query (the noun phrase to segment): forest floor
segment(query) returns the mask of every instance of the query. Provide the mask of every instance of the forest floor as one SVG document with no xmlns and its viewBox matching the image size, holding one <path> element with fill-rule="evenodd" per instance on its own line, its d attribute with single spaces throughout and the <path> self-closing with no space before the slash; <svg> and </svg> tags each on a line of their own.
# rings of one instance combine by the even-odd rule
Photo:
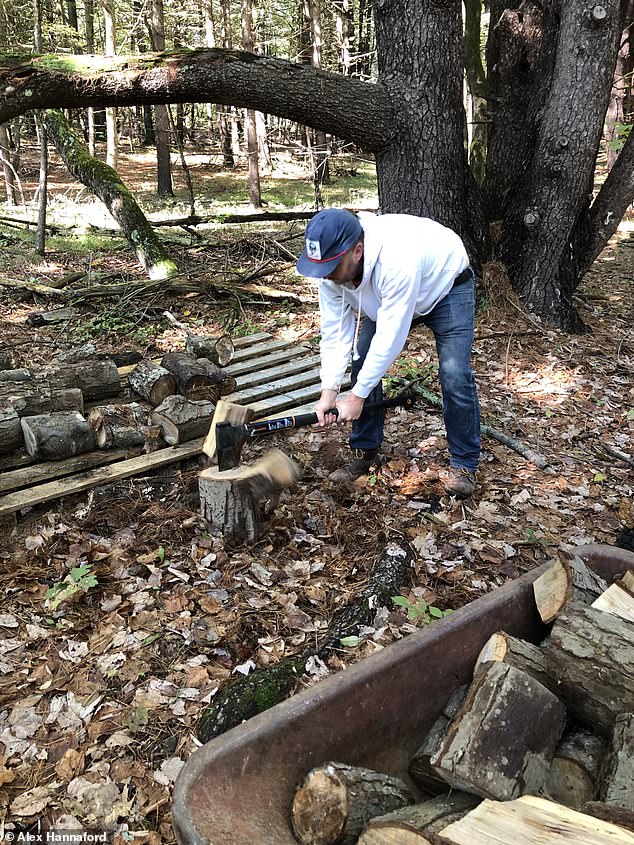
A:
<svg viewBox="0 0 634 845">
<path fill-rule="evenodd" d="M 281 496 L 259 541 L 231 549 L 198 517 L 197 460 L 37 507 L 19 515 L 17 527 L 5 532 L 0 550 L 0 822 L 29 826 L 41 819 L 118 830 L 120 842 L 174 842 L 169 802 L 176 774 L 196 747 L 195 726 L 203 708 L 231 679 L 300 651 L 364 585 L 369 569 L 391 537 L 408 538 L 419 556 L 403 595 L 444 610 L 459 607 L 555 556 L 560 548 L 614 542 L 621 526 L 634 523 L 632 465 L 613 456 L 611 447 L 631 455 L 634 430 L 634 224 L 626 221 L 578 291 L 581 313 L 591 332 L 572 336 L 548 329 L 520 311 L 501 283 L 489 282 L 478 317 L 473 357 L 484 421 L 526 444 L 549 460 L 544 471 L 490 438 L 485 438 L 476 495 L 462 503 L 442 495 L 441 478 L 447 459 L 442 418 L 422 402 L 414 412 L 390 412 L 386 426 L 385 465 L 347 491 L 331 485 L 326 476 L 346 458 L 346 426 L 299 430 L 255 443 L 252 455 L 275 444 L 303 466 L 303 480 Z M 266 331 L 279 338 L 310 343 L 319 334 L 315 291 L 287 267 L 262 281 L 289 294 L 287 300 L 226 295 L 215 285 L 270 262 L 280 267 L 301 249 L 303 225 L 213 226 L 200 231 L 204 240 L 161 230 L 185 277 L 196 279 L 199 290 L 175 295 L 159 284 L 139 295 L 132 286 L 123 294 L 77 301 L 75 317 L 61 325 L 31 328 L 28 317 L 59 305 L 27 291 L 0 287 L 0 348 L 13 348 L 17 365 L 34 366 L 47 362 L 56 350 L 90 340 L 102 352 L 138 351 L 149 356 L 182 348 L 184 334 L 164 321 L 166 307 L 201 333 Z M 33 259 L 31 233 L 0 223 L 3 277 L 49 284 L 73 271 L 90 270 L 91 276 L 72 286 L 144 278 L 127 246 L 100 234 L 52 238 L 46 259 Z M 396 606 L 381 609 L 356 646 L 345 647 L 325 665 L 314 664 L 297 683 L 301 689 L 416 630 L 422 620 Z M 428 389 L 438 393 L 431 335 L 419 329 L 411 334 L 393 373 L 405 378 L 428 374 Z M 73 595 L 54 608 L 46 595 L 76 567 L 90 565 L 90 576 Z M 66 182 L 59 203 L 85 204 L 84 219 L 94 212 L 79 186 Z M 134 191 L 152 175 L 137 163 L 123 174 Z M 289 191 L 307 187 L 289 177 Z"/>
</svg>

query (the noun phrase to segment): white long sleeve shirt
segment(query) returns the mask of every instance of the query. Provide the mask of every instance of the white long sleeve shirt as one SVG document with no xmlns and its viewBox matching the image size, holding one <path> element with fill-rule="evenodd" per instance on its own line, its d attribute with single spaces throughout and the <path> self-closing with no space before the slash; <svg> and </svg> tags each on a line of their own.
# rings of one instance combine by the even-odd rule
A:
<svg viewBox="0 0 634 845">
<path fill-rule="evenodd" d="M 383 377 L 404 347 L 412 319 L 429 313 L 452 287 L 455 279 L 468 265 L 469 261 L 464 245 L 456 233 L 431 219 L 402 214 L 374 215 L 360 212 L 359 217 L 364 233 L 363 278 L 356 289 L 324 279 L 319 280 L 319 300 L 321 324 L 321 389 L 339 389 L 355 346 L 362 313 L 376 322 L 376 332 L 352 392 L 365 399 Z"/>
</svg>

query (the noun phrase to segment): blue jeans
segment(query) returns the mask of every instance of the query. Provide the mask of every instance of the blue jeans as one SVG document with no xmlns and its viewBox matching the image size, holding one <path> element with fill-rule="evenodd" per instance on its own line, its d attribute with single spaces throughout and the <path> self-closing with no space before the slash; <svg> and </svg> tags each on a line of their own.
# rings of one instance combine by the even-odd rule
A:
<svg viewBox="0 0 634 845">
<path fill-rule="evenodd" d="M 439 364 L 439 378 L 442 390 L 444 418 L 451 466 L 477 470 L 480 453 L 480 414 L 476 385 L 470 361 L 474 332 L 475 308 L 474 279 L 451 289 L 430 313 L 419 319 L 434 333 Z M 383 440 L 384 411 L 380 410 L 367 414 L 353 423 L 350 441 L 351 448 L 368 449 L 378 448 Z M 376 323 L 365 315 L 357 346 L 360 357 L 352 363 L 351 380 L 353 387 L 376 330 Z M 380 401 L 383 397 L 381 381 L 367 397 L 367 403 Z"/>
</svg>

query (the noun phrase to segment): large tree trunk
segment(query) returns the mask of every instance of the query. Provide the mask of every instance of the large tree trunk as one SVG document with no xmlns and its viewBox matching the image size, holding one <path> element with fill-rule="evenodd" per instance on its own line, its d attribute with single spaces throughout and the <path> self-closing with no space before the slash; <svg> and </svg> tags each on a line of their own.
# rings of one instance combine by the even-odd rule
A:
<svg viewBox="0 0 634 845">
<path fill-rule="evenodd" d="M 166 254 L 154 231 L 136 202 L 115 171 L 107 165 L 89 156 L 87 152 L 61 112 L 54 110 L 49 110 L 44 113 L 44 121 L 52 140 L 72 175 L 92 190 L 104 203 L 121 228 L 122 232 L 134 248 L 138 258 L 151 279 L 164 279 L 178 273 L 174 263 Z"/>
<path fill-rule="evenodd" d="M 170 145 L 170 122 L 168 106 L 158 104 L 154 109 L 155 136 L 157 159 L 157 195 L 163 198 L 173 196 Z M 151 11 L 148 26 L 152 49 L 159 52 L 165 50 L 165 32 L 163 0 L 152 0 L 150 9 Z"/>
</svg>

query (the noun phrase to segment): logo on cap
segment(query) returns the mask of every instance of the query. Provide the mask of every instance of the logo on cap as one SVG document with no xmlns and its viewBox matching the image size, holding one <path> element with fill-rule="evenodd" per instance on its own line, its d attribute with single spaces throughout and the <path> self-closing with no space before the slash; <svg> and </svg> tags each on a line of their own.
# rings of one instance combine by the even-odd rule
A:
<svg viewBox="0 0 634 845">
<path fill-rule="evenodd" d="M 319 241 L 306 239 L 306 252 L 308 257 L 313 260 L 321 261 L 321 252 L 320 245 Z"/>
</svg>

